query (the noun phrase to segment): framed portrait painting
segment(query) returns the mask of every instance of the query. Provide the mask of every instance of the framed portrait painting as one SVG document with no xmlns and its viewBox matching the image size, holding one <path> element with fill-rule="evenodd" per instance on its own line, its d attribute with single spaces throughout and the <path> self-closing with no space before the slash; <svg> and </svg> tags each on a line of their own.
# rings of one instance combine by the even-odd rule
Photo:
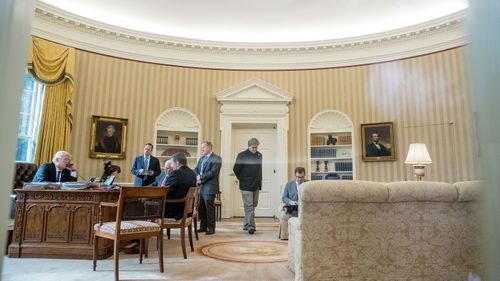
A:
<svg viewBox="0 0 500 281">
<path fill-rule="evenodd" d="M 127 127 L 128 120 L 120 118 L 97 116 L 92 116 L 89 146 L 89 157 L 94 158 L 124 159 L 126 155 L 125 149 L 126 145 Z"/>
<path fill-rule="evenodd" d="M 365 161 L 391 161 L 396 159 L 395 154 L 396 156 L 394 137 L 393 126 L 393 122 L 385 122 L 383 123 L 377 123 L 361 124 L 362 148 L 362 159 Z"/>
</svg>

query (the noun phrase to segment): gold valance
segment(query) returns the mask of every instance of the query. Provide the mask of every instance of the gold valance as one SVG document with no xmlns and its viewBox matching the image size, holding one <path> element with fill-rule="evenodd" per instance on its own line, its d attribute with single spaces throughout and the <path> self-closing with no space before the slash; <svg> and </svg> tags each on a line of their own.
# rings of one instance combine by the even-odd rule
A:
<svg viewBox="0 0 500 281">
<path fill-rule="evenodd" d="M 37 79 L 47 84 L 57 84 L 63 81 L 65 78 L 70 80 L 72 84 L 75 70 L 75 50 L 72 48 L 58 44 L 35 37 L 32 37 L 28 61 L 28 69 L 35 77 Z"/>
</svg>

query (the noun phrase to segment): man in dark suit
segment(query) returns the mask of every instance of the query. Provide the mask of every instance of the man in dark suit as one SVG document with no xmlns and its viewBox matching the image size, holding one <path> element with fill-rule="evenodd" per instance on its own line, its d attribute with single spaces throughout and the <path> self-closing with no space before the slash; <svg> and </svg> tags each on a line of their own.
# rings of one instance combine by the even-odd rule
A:
<svg viewBox="0 0 500 281">
<path fill-rule="evenodd" d="M 42 164 L 36 173 L 34 177 L 33 182 L 60 182 L 77 181 L 77 174 L 72 170 L 74 166 L 71 160 L 71 154 L 65 151 L 59 151 L 55 153 L 52 162 Z"/>
<path fill-rule="evenodd" d="M 391 156 L 390 152 L 384 145 L 379 142 L 380 138 L 378 132 L 373 132 L 372 135 L 372 140 L 366 147 L 366 156 L 369 157 L 387 156 Z"/>
<path fill-rule="evenodd" d="M 239 188 L 241 192 L 245 215 L 243 230 L 248 232 L 250 234 L 254 234 L 256 227 L 254 218 L 255 216 L 255 209 L 258 204 L 259 192 L 262 188 L 262 154 L 257 150 L 260 143 L 256 138 L 250 138 L 248 141 L 248 149 L 239 153 L 233 167 L 233 171 L 239 181 Z"/>
<path fill-rule="evenodd" d="M 291 181 L 286 184 L 282 198 L 282 200 L 286 207 L 284 207 L 287 211 L 288 217 L 298 217 L 298 212 L 299 192 L 301 184 L 306 181 L 305 178 L 305 169 L 302 167 L 296 167 L 294 172 L 295 176 L 295 179 Z"/>
<path fill-rule="evenodd" d="M 219 174 L 221 167 L 222 161 L 221 157 L 212 152 L 213 148 L 212 143 L 208 141 L 204 141 L 201 145 L 201 151 L 203 156 L 200 158 L 195 169 L 197 176 L 197 183 L 201 185 L 201 198 L 199 207 L 200 225 L 198 232 L 204 232 L 208 235 L 214 234 L 216 225 L 215 216 L 215 206 L 214 202 L 216 194 L 219 192 Z"/>
<path fill-rule="evenodd" d="M 156 177 L 161 173 L 161 168 L 159 160 L 151 155 L 154 146 L 150 143 L 146 143 L 144 147 L 144 154 L 140 156 L 136 157 L 131 168 L 131 172 L 136 176 L 134 183 L 134 186 L 147 186 L 152 184 L 156 181 Z"/>
<path fill-rule="evenodd" d="M 171 159 L 173 163 L 173 167 L 174 169 L 170 175 L 168 176 L 165 184 L 168 189 L 167 198 L 170 199 L 177 199 L 184 198 L 188 192 L 190 187 L 196 187 L 196 175 L 194 171 L 187 166 L 187 160 L 185 154 L 180 152 L 173 155 Z M 184 210 L 184 202 L 180 203 L 167 203 L 165 210 L 165 217 L 178 219 L 182 218 Z"/>
</svg>

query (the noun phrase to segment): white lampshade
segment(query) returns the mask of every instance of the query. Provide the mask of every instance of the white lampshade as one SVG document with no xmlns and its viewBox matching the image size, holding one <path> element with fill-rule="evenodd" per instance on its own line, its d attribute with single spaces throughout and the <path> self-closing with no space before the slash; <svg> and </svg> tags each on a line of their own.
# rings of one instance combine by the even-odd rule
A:
<svg viewBox="0 0 500 281">
<path fill-rule="evenodd" d="M 432 162 L 426 146 L 424 143 L 412 143 L 414 144 L 410 144 L 406 160 L 405 159 L 405 164 L 416 164 L 420 165 L 431 164 Z"/>
</svg>

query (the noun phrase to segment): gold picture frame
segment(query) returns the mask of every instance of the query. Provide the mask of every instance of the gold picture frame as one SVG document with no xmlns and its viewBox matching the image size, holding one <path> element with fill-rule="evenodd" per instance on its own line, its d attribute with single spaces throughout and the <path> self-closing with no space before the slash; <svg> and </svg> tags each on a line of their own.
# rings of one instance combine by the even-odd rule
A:
<svg viewBox="0 0 500 281">
<path fill-rule="evenodd" d="M 394 139 L 393 122 L 383 122 L 381 123 L 375 123 L 361 124 L 362 148 L 362 160 L 367 161 L 392 161 L 396 160 L 396 148 Z"/>
<path fill-rule="evenodd" d="M 97 116 L 92 116 L 90 133 L 89 150 L 89 158 L 124 159 L 126 156 L 126 141 L 128 121 L 127 119 L 111 117 Z"/>
</svg>

